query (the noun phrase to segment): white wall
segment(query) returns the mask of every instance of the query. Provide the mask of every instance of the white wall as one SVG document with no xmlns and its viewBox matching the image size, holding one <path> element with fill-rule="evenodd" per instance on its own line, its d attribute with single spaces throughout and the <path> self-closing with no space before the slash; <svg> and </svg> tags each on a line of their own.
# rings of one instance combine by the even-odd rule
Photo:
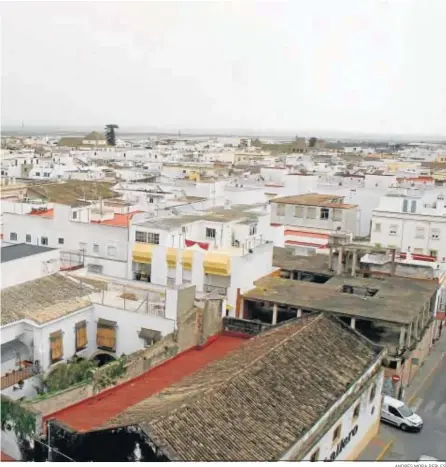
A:
<svg viewBox="0 0 446 467">
<path fill-rule="evenodd" d="M 54 273 L 60 270 L 60 251 L 56 249 L 2 263 L 1 264 L 1 289 L 37 279 Z"/>
<path fill-rule="evenodd" d="M 357 449 L 361 442 L 368 432 L 380 419 L 381 405 L 381 395 L 383 380 L 383 372 L 377 379 L 376 395 L 371 403 L 369 399 L 372 383 L 370 383 L 359 399 L 354 402 L 332 427 L 302 460 L 309 461 L 313 452 L 317 449 L 320 448 L 319 460 L 322 461 L 326 459 L 330 459 L 330 455 L 336 450 L 337 443 L 333 446 L 333 433 L 337 426 L 342 422 L 341 436 L 341 440 L 349 436 L 350 432 L 357 426 L 357 431 L 355 435 L 350 437 L 350 441 L 347 445 L 335 459 L 337 461 L 346 460 Z M 357 420 L 353 420 L 353 413 L 358 401 L 360 404 L 360 413 Z"/>
<path fill-rule="evenodd" d="M 70 206 L 55 205 L 53 218 L 44 218 L 40 216 L 30 216 L 3 212 L 3 224 L 4 238 L 9 240 L 11 231 L 17 233 L 18 237 L 16 243 L 25 243 L 27 233 L 31 235 L 31 244 L 41 245 L 41 237 L 48 237 L 48 247 L 59 248 L 63 251 L 79 252 L 84 243 L 86 249 L 85 258 L 85 265 L 94 264 L 103 266 L 102 274 L 114 277 L 125 278 L 127 274 L 128 242 L 128 229 L 124 227 L 119 227 L 86 222 L 89 210 L 84 209 L 78 210 L 78 217 L 84 222 L 72 221 L 72 210 Z M 109 255 L 109 245 L 116 248 L 116 256 Z M 99 245 L 99 253 L 94 252 L 94 244 Z M 63 238 L 63 244 L 59 244 L 59 238 Z"/>
<path fill-rule="evenodd" d="M 137 336 L 141 328 L 146 328 L 161 332 L 162 337 L 174 331 L 175 324 L 174 320 L 146 314 L 133 312 L 100 305 L 95 305 L 95 322 L 93 327 L 96 334 L 96 323 L 99 318 L 116 321 L 117 323 L 116 355 L 120 356 L 124 353 L 128 355 L 144 348 L 144 341 Z"/>
</svg>

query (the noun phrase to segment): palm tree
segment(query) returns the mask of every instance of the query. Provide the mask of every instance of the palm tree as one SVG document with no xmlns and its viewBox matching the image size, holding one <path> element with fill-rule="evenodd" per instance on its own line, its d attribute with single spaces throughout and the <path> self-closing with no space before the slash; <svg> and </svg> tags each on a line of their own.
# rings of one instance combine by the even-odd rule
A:
<svg viewBox="0 0 446 467">
<path fill-rule="evenodd" d="M 111 146 L 116 146 L 116 135 L 115 130 L 120 128 L 119 127 L 119 126 L 115 124 L 107 124 L 105 127 L 107 144 Z"/>
</svg>

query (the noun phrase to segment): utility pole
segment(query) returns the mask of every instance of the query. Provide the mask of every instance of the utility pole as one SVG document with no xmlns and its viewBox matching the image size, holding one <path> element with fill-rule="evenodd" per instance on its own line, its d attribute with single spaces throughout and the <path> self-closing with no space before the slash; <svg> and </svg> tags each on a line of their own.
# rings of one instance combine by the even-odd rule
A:
<svg viewBox="0 0 446 467">
<path fill-rule="evenodd" d="M 51 434 L 50 429 L 51 425 L 49 420 L 47 423 L 48 431 L 48 461 L 51 462 L 52 462 L 52 456 L 51 439 Z"/>
</svg>

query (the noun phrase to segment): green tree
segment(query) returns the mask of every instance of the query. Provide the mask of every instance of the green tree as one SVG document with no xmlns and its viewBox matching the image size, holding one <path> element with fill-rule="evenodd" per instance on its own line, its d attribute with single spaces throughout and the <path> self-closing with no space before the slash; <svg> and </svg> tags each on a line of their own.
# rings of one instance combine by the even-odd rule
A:
<svg viewBox="0 0 446 467">
<path fill-rule="evenodd" d="M 105 127 L 107 144 L 111 146 L 116 146 L 116 134 L 115 130 L 120 128 L 119 127 L 119 126 L 115 124 L 107 124 Z"/>
<path fill-rule="evenodd" d="M 311 137 L 309 140 L 309 147 L 315 147 L 317 140 L 317 138 L 315 137 Z"/>
</svg>

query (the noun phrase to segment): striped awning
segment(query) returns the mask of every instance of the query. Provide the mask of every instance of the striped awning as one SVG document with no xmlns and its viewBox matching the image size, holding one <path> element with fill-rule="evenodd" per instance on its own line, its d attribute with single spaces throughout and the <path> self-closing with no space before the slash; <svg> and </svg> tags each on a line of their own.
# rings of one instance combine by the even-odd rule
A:
<svg viewBox="0 0 446 467">
<path fill-rule="evenodd" d="M 175 248 L 167 248 L 166 253 L 166 259 L 168 267 L 168 268 L 173 269 L 177 268 L 176 267 L 177 261 L 177 249 Z"/>
<path fill-rule="evenodd" d="M 188 270 L 192 270 L 193 260 L 193 250 L 184 250 L 182 253 L 182 265 L 183 269 Z"/>
<path fill-rule="evenodd" d="M 135 243 L 132 250 L 132 257 L 134 262 L 150 264 L 152 260 L 152 255 L 153 245 L 146 243 Z"/>
<path fill-rule="evenodd" d="M 227 255 L 211 253 L 207 253 L 204 260 L 203 265 L 205 273 L 214 275 L 225 276 L 230 276 L 230 257 Z"/>
</svg>

